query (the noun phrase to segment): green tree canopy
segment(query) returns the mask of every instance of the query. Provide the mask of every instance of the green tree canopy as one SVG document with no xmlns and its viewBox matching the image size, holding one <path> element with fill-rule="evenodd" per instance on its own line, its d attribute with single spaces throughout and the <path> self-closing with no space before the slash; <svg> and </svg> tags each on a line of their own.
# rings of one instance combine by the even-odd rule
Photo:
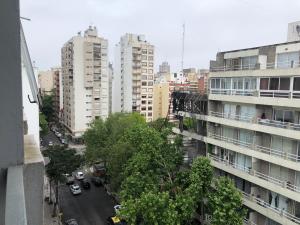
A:
<svg viewBox="0 0 300 225">
<path fill-rule="evenodd" d="M 42 108 L 41 110 L 42 112 L 45 116 L 47 121 L 49 122 L 53 120 L 54 109 L 53 106 L 53 98 L 54 98 L 53 94 L 49 95 L 46 95 L 42 97 Z"/>
<path fill-rule="evenodd" d="M 234 185 L 234 183 L 229 178 L 225 177 L 220 177 L 216 182 L 214 192 L 210 196 L 210 201 L 209 201 L 212 211 L 212 225 L 243 225 L 243 219 L 247 212 L 243 208 L 243 203 L 241 194 Z"/>
<path fill-rule="evenodd" d="M 40 112 L 39 115 L 39 120 L 40 134 L 42 137 L 46 135 L 49 131 L 48 124 L 46 120 L 46 118 L 44 114 Z"/>
</svg>

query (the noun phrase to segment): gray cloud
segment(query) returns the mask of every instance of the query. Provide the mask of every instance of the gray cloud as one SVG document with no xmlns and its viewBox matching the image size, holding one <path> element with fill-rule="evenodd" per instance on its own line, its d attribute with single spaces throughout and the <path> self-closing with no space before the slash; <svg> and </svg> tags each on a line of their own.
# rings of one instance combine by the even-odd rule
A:
<svg viewBox="0 0 300 225">
<path fill-rule="evenodd" d="M 217 51 L 229 50 L 256 46 L 286 41 L 287 23 L 300 20 L 299 12 L 300 4 L 298 0 L 206 0 L 71 0 L 21 0 L 21 15 L 32 19 L 32 22 L 23 21 L 26 35 L 32 58 L 41 69 L 46 69 L 50 67 L 60 65 L 60 50 L 63 44 L 78 32 L 83 30 L 92 24 L 98 27 L 99 35 L 108 39 L 110 47 L 110 60 L 113 61 L 113 48 L 123 34 L 128 32 L 145 34 L 148 41 L 156 46 L 156 68 L 164 59 L 170 62 L 173 71 L 180 70 L 182 23 L 186 22 L 185 61 L 185 67 L 207 68 L 210 59 L 214 59 Z"/>
</svg>

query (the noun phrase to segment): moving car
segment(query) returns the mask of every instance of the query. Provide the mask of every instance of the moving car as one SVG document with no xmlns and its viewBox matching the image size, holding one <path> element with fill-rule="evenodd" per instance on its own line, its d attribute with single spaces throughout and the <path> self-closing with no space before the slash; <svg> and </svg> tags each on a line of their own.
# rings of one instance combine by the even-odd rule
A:
<svg viewBox="0 0 300 225">
<path fill-rule="evenodd" d="M 102 186 L 103 184 L 103 180 L 99 177 L 93 177 L 92 176 L 91 181 L 95 186 Z"/>
<path fill-rule="evenodd" d="M 79 171 L 77 172 L 76 172 L 75 176 L 77 180 L 81 180 L 84 179 L 84 175 L 83 172 Z"/>
<path fill-rule="evenodd" d="M 48 144 L 48 146 L 53 146 L 53 142 L 51 141 L 49 141 Z"/>
<path fill-rule="evenodd" d="M 81 194 L 81 190 L 78 184 L 72 184 L 74 185 L 70 185 L 70 190 L 74 196 L 75 195 Z"/>
<path fill-rule="evenodd" d="M 82 181 L 81 179 L 81 186 L 85 189 L 90 189 L 90 184 L 87 179 L 83 179 Z"/>
<path fill-rule="evenodd" d="M 77 221 L 75 220 L 77 219 L 69 219 L 65 221 L 65 224 L 68 225 L 78 225 Z"/>
</svg>

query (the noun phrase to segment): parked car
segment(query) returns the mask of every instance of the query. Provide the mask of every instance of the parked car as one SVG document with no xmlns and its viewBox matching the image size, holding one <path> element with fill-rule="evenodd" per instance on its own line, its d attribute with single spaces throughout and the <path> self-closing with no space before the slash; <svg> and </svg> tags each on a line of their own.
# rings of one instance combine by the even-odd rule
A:
<svg viewBox="0 0 300 225">
<path fill-rule="evenodd" d="M 69 174 L 66 174 L 66 179 L 67 179 L 66 183 L 67 185 L 74 184 L 74 180 L 75 180 L 73 176 Z"/>
<path fill-rule="evenodd" d="M 79 171 L 77 172 L 76 172 L 75 176 L 77 180 L 81 180 L 84 179 L 84 175 L 83 172 Z"/>
<path fill-rule="evenodd" d="M 81 190 L 78 184 L 72 184 L 74 185 L 70 185 L 70 190 L 74 196 L 75 195 L 81 194 Z"/>
<path fill-rule="evenodd" d="M 93 177 L 92 176 L 91 181 L 95 186 L 102 186 L 104 182 L 104 180 L 99 177 Z"/>
<path fill-rule="evenodd" d="M 106 175 L 106 171 L 105 164 L 104 162 L 99 162 L 101 163 L 94 164 L 93 167 L 93 175 L 97 177 L 104 177 Z"/>
<path fill-rule="evenodd" d="M 90 184 L 87 179 L 83 179 L 82 181 L 81 179 L 81 186 L 85 189 L 90 189 Z"/>
<path fill-rule="evenodd" d="M 114 217 L 108 217 L 107 220 L 107 225 L 126 225 L 127 223 L 123 220 L 116 216 L 112 216 Z"/>
<path fill-rule="evenodd" d="M 65 224 L 68 225 L 78 225 L 77 221 L 75 220 L 77 219 L 69 219 L 65 221 Z"/>
<path fill-rule="evenodd" d="M 53 142 L 51 141 L 49 141 L 48 144 L 48 146 L 53 146 Z"/>
</svg>

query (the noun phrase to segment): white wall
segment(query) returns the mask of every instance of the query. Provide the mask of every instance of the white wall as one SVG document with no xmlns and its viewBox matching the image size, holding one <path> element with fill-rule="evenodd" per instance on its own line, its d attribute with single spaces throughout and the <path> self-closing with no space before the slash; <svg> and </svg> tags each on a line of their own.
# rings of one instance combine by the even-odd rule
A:
<svg viewBox="0 0 300 225">
<path fill-rule="evenodd" d="M 28 134 L 34 136 L 34 140 L 39 148 L 40 145 L 39 128 L 39 108 L 38 103 L 30 103 L 28 98 L 28 94 L 31 100 L 34 100 L 28 78 L 26 70 L 23 64 L 22 65 L 22 86 L 23 110 L 24 120 L 26 117 L 28 128 Z"/>
<path fill-rule="evenodd" d="M 124 83 L 123 90 L 124 88 L 124 106 L 123 108 L 124 112 L 132 112 L 132 90 L 133 92 L 132 85 L 132 47 L 130 44 L 129 46 L 125 46 L 123 49 L 124 53 L 124 71 L 123 75 Z"/>
</svg>

